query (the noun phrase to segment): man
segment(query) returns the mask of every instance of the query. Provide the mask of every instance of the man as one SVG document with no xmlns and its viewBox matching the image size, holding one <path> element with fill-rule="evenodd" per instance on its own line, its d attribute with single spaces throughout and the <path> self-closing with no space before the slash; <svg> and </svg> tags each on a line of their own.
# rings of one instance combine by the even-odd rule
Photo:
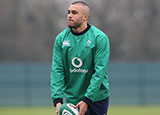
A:
<svg viewBox="0 0 160 115">
<path fill-rule="evenodd" d="M 109 99 L 109 89 L 108 76 L 106 72 L 107 65 L 109 60 L 109 50 L 110 52 L 109 44 L 109 40 L 107 36 L 103 32 L 92 25 L 88 24 L 88 20 L 90 12 L 89 5 L 84 2 L 80 1 L 76 1 L 69 6 L 67 19 L 68 21 L 68 27 L 57 36 L 55 42 L 53 52 L 52 66 L 51 79 L 51 89 L 53 102 L 56 107 L 56 112 L 58 115 L 58 110 L 63 102 L 63 95 L 67 103 L 72 103 L 76 105 L 75 107 L 79 108 L 79 115 L 105 115 L 107 114 Z"/>
</svg>

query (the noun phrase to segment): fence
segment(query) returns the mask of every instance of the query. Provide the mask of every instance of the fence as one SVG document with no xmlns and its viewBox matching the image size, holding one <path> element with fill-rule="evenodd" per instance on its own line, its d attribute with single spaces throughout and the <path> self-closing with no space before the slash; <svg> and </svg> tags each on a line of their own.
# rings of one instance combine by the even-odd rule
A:
<svg viewBox="0 0 160 115">
<path fill-rule="evenodd" d="M 47 63 L 0 63 L 0 106 L 32 106 L 41 105 L 45 106 L 45 105 L 49 106 L 52 105 L 52 101 L 50 97 L 50 79 L 51 65 Z M 139 104 L 143 105 L 150 104 L 160 104 L 160 62 L 111 62 L 108 67 L 108 70 L 110 82 L 110 93 L 111 91 L 110 102 L 112 104 Z"/>
</svg>

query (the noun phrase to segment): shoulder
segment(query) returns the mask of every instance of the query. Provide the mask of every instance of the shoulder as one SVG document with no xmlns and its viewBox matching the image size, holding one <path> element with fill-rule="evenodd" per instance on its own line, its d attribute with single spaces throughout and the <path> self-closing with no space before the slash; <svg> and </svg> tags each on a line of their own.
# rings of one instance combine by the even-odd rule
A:
<svg viewBox="0 0 160 115">
<path fill-rule="evenodd" d="M 62 31 L 56 36 L 55 43 L 59 43 L 63 42 L 63 41 L 68 34 L 70 33 L 70 28 L 67 27 L 67 28 Z"/>
<path fill-rule="evenodd" d="M 91 26 L 91 33 L 93 33 L 94 37 L 95 35 L 96 41 L 102 41 L 100 42 L 104 41 L 108 41 L 110 39 L 108 37 L 103 31 L 96 27 L 92 25 Z"/>
<path fill-rule="evenodd" d="M 70 32 L 70 28 L 68 27 L 66 28 L 58 34 L 56 38 L 60 38 L 63 37 Z"/>
<path fill-rule="evenodd" d="M 95 26 L 91 25 L 91 31 L 94 35 L 96 37 L 100 37 L 107 38 L 108 40 L 108 36 L 101 30 Z"/>
</svg>

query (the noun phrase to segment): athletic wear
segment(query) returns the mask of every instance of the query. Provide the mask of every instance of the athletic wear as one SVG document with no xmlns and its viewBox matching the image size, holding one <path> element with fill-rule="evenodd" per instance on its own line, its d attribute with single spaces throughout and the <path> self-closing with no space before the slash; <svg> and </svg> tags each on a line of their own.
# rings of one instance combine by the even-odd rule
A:
<svg viewBox="0 0 160 115">
<path fill-rule="evenodd" d="M 93 26 L 88 25 L 88 26 L 83 32 L 79 33 L 74 33 L 69 27 L 67 28 L 59 34 L 56 38 L 54 47 L 53 52 L 52 66 L 51 79 L 51 90 L 52 98 L 55 104 L 62 101 L 63 96 L 65 97 L 66 101 L 67 102 L 71 103 L 76 104 L 80 101 L 83 100 L 87 103 L 89 102 L 86 101 L 90 101 L 94 102 L 102 100 L 108 97 L 109 95 L 109 87 L 108 76 L 106 72 L 107 66 L 109 59 L 109 50 L 110 52 L 109 44 L 109 40 L 107 36 L 100 30 Z"/>
<path fill-rule="evenodd" d="M 100 101 L 94 102 L 89 103 L 88 106 L 87 110 L 85 114 L 86 115 L 107 115 L 108 108 L 109 104 L 109 98 L 107 98 L 105 99 Z"/>
</svg>

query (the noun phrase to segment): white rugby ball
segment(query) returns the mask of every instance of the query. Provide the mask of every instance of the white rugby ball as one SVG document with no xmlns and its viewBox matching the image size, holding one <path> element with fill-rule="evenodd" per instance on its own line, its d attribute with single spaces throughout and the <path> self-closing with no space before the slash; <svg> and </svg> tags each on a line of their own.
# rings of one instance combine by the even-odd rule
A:
<svg viewBox="0 0 160 115">
<path fill-rule="evenodd" d="M 78 115 L 79 113 L 78 109 L 74 108 L 75 105 L 71 103 L 65 103 L 60 106 L 58 114 L 61 115 Z"/>
</svg>

